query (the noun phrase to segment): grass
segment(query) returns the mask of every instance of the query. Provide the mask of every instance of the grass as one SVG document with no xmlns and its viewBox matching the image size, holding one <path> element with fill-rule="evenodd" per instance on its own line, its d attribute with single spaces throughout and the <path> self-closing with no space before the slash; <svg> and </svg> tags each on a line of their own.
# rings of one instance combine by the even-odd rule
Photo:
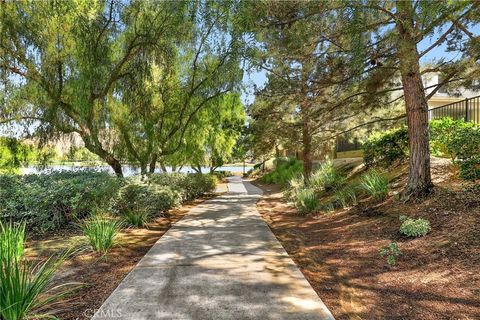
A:
<svg viewBox="0 0 480 320">
<path fill-rule="evenodd" d="M 124 217 L 123 217 L 127 225 L 134 227 L 141 228 L 145 227 L 147 224 L 150 216 L 148 212 L 144 210 L 130 210 L 125 213 Z"/>
<path fill-rule="evenodd" d="M 326 160 L 320 164 L 320 167 L 314 172 L 310 178 L 309 185 L 318 191 L 323 191 L 338 190 L 345 182 L 345 178 L 341 175 L 338 172 L 334 167 L 332 160 Z"/>
<path fill-rule="evenodd" d="M 70 250 L 64 251 L 60 256 L 53 256 L 46 260 L 35 265 L 27 260 L 24 255 L 25 233 L 25 224 L 16 225 L 0 223 L 0 247 L 1 251 L 0 262 L 0 319 L 5 320 L 18 320 L 48 318 L 54 319 L 52 307 L 56 302 L 81 286 L 81 284 L 73 283 L 64 284 L 56 286 L 52 286 L 52 281 L 56 272 L 59 267 L 71 254 Z"/>
<path fill-rule="evenodd" d="M 296 198 L 295 205 L 298 210 L 301 214 L 305 214 L 309 213 L 314 212 L 318 209 L 319 205 L 319 202 L 316 194 L 314 189 L 306 187 L 298 191 Z"/>
<path fill-rule="evenodd" d="M 24 254 L 25 232 L 25 223 L 18 224 L 8 223 L 2 223 L 0 220 L 0 261 L 8 261 L 17 260 L 21 258 Z"/>
<path fill-rule="evenodd" d="M 80 225 L 80 227 L 87 238 L 93 250 L 99 252 L 106 254 L 116 243 L 116 239 L 119 232 L 122 226 L 121 222 L 105 216 L 99 215 L 94 215 L 94 216 L 84 221 Z"/>
<path fill-rule="evenodd" d="M 382 201 L 387 197 L 389 189 L 388 184 L 388 179 L 382 174 L 381 174 L 375 170 L 370 170 L 369 172 L 363 175 L 361 181 L 360 185 L 363 191 L 374 199 L 378 201 Z"/>
</svg>

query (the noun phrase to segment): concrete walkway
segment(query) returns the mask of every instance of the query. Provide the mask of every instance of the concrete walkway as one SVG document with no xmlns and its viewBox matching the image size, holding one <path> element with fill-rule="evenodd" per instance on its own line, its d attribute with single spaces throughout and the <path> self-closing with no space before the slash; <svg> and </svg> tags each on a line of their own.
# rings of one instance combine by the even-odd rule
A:
<svg viewBox="0 0 480 320">
<path fill-rule="evenodd" d="M 225 194 L 205 202 L 191 210 L 183 219 L 178 222 L 157 242 L 117 288 L 97 312 L 92 319 L 123 319 L 127 320 L 162 319 L 333 319 L 331 314 L 282 247 L 256 210 L 256 202 L 261 195 L 261 190 L 237 177 L 231 177 L 228 184 L 229 191 Z"/>
</svg>

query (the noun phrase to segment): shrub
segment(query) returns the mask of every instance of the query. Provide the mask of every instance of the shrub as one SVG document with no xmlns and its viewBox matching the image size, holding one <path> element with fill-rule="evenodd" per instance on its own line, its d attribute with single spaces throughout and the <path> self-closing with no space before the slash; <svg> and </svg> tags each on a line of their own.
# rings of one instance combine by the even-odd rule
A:
<svg viewBox="0 0 480 320">
<path fill-rule="evenodd" d="M 471 122 L 466 122 L 463 120 L 454 120 L 448 116 L 444 118 L 432 120 L 429 124 L 430 138 L 430 148 L 433 155 L 440 156 L 446 156 L 450 158 L 454 161 L 457 155 L 458 150 L 456 150 L 455 146 L 451 145 L 453 139 L 457 136 L 459 131 L 467 130 L 468 131 L 472 129 L 475 125 Z"/>
<path fill-rule="evenodd" d="M 2 223 L 0 219 L 0 261 L 8 261 L 17 260 L 22 257 L 24 252 L 25 234 L 25 224 L 23 223 L 15 225 L 12 223 Z"/>
<path fill-rule="evenodd" d="M 320 168 L 313 172 L 312 176 L 310 178 L 309 183 L 311 187 L 318 191 L 325 191 L 336 190 L 342 186 L 345 182 L 345 178 L 338 173 L 335 169 L 331 160 L 326 160 L 320 164 Z"/>
<path fill-rule="evenodd" d="M 288 200 L 295 200 L 297 196 L 298 193 L 305 187 L 305 183 L 304 178 L 302 174 L 299 174 L 288 181 L 288 185 L 284 193 L 284 197 Z"/>
<path fill-rule="evenodd" d="M 231 171 L 223 170 L 219 170 L 211 173 L 210 174 L 215 176 L 218 178 L 216 179 L 222 180 L 228 177 L 230 177 L 234 175 Z"/>
<path fill-rule="evenodd" d="M 25 225 L 2 224 L 1 228 L 2 234 L 0 239 L 2 248 L 0 263 L 0 319 L 9 320 L 37 319 L 42 318 L 54 318 L 52 313 L 48 312 L 48 307 L 80 287 L 80 284 L 63 284 L 52 288 L 51 283 L 57 269 L 65 260 L 70 255 L 70 251 L 66 251 L 58 257 L 53 256 L 38 265 L 34 265 L 28 262 L 23 255 L 24 249 L 24 237 Z M 9 249 L 4 251 L 5 247 L 14 248 L 14 250 Z M 8 242 L 7 246 L 4 242 Z"/>
<path fill-rule="evenodd" d="M 148 212 L 143 210 L 138 210 L 136 211 L 127 211 L 124 215 L 123 217 L 127 225 L 134 227 L 141 228 L 147 225 L 150 216 Z"/>
<path fill-rule="evenodd" d="M 152 215 L 167 211 L 172 208 L 180 204 L 182 199 L 182 195 L 179 191 L 173 190 L 169 187 L 152 183 L 148 181 L 144 181 L 140 178 L 136 177 L 130 180 L 127 184 L 120 189 L 117 196 L 114 201 L 113 208 L 116 213 L 121 214 L 134 211 L 143 211 L 147 214 Z"/>
<path fill-rule="evenodd" d="M 319 202 L 317 198 L 317 196 L 314 189 L 306 187 L 302 189 L 297 193 L 295 201 L 295 206 L 301 214 L 305 214 L 313 212 L 317 210 L 319 206 Z"/>
<path fill-rule="evenodd" d="M 460 177 L 465 180 L 479 180 L 480 178 L 480 158 L 472 158 L 474 159 L 469 159 L 461 161 L 460 164 Z"/>
<path fill-rule="evenodd" d="M 395 162 L 395 161 L 404 159 L 408 154 L 408 132 L 406 127 L 402 127 L 398 129 L 372 135 L 363 145 L 364 159 L 366 166 L 371 166 L 375 164 L 379 164 L 384 166 L 388 166 Z"/>
<path fill-rule="evenodd" d="M 164 173 L 160 174 L 153 174 L 148 177 L 148 182 L 162 186 L 168 187 L 180 193 L 183 201 L 192 200 L 201 196 L 206 193 L 212 192 L 215 190 L 217 179 L 214 175 L 197 173 L 193 174 L 171 173 Z"/>
<path fill-rule="evenodd" d="M 420 218 L 416 219 L 411 218 L 401 214 L 400 219 L 402 223 L 400 227 L 400 233 L 408 237 L 418 237 L 425 236 L 431 229 L 430 223 L 428 220 Z"/>
<path fill-rule="evenodd" d="M 274 162 L 275 168 L 273 171 L 266 174 L 262 177 L 262 181 L 269 183 L 273 183 L 281 185 L 285 185 L 289 181 L 303 171 L 303 166 L 302 162 L 293 158 L 276 158 Z"/>
<path fill-rule="evenodd" d="M 342 208 L 344 208 L 357 203 L 357 195 L 356 197 L 357 187 L 355 186 L 348 186 L 335 192 L 335 194 L 334 198 L 336 203 Z"/>
<path fill-rule="evenodd" d="M 400 249 L 396 243 L 390 243 L 388 246 L 384 247 L 379 250 L 379 254 L 383 257 L 387 257 L 387 262 L 390 266 L 394 266 L 396 264 L 397 260 L 397 259 L 402 253 Z"/>
<path fill-rule="evenodd" d="M 117 236 L 122 224 L 118 221 L 105 216 L 97 215 L 83 221 L 80 226 L 84 234 L 88 239 L 92 249 L 99 252 L 106 253 L 109 249 L 115 245 Z"/>
<path fill-rule="evenodd" d="M 463 127 L 455 131 L 455 135 L 450 140 L 447 147 L 457 160 L 456 161 L 460 166 L 460 177 L 467 180 L 475 180 L 480 178 L 480 129 L 476 124 L 468 127 Z"/>
<path fill-rule="evenodd" d="M 25 221 L 27 228 L 37 231 L 43 231 L 55 229 L 77 220 L 88 216 L 97 208 L 106 208 L 111 198 L 115 196 L 122 183 L 120 179 L 116 178 L 105 172 L 99 172 L 88 170 L 82 170 L 73 172 L 63 171 L 20 176 L 10 175 L 0 175 L 0 218 L 14 222 Z"/>
<path fill-rule="evenodd" d="M 372 198 L 378 201 L 384 200 L 388 194 L 389 189 L 388 186 L 388 181 L 386 177 L 375 170 L 371 170 L 362 176 L 360 187 L 361 187 L 367 195 L 372 196 Z"/>
</svg>

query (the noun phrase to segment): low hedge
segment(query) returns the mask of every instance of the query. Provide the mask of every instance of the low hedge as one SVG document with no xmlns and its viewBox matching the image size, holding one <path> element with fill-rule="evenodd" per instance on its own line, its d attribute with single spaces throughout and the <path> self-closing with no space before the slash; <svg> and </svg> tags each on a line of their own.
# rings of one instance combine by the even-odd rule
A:
<svg viewBox="0 0 480 320">
<path fill-rule="evenodd" d="M 76 222 L 80 219 L 86 218 L 96 211 L 112 211 L 120 215 L 131 210 L 144 210 L 151 214 L 160 213 L 180 204 L 184 201 L 194 199 L 206 193 L 214 191 L 216 184 L 216 177 L 211 175 L 170 173 L 166 174 L 156 174 L 145 177 L 117 178 L 106 172 L 100 172 L 92 170 L 79 170 L 77 171 L 54 171 L 40 174 L 20 175 L 0 175 L 0 220 L 17 222 L 24 221 L 28 229 L 39 232 L 57 229 Z"/>
<path fill-rule="evenodd" d="M 1 220 L 25 221 L 28 228 L 38 231 L 45 231 L 54 229 L 89 215 L 92 211 L 98 208 L 105 208 L 118 191 L 122 183 L 121 179 L 116 178 L 107 173 L 87 170 L 79 171 L 65 171 L 26 175 L 0 175 L 0 216 Z"/>
</svg>

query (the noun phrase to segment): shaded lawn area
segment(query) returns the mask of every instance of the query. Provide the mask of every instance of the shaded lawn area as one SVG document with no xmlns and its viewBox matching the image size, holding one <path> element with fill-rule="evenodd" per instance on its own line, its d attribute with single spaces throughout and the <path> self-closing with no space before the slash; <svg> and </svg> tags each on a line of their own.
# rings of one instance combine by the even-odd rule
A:
<svg viewBox="0 0 480 320">
<path fill-rule="evenodd" d="M 373 207 L 367 203 L 348 209 L 337 210 L 333 213 L 301 216 L 283 200 L 279 186 L 254 183 L 266 192 L 256 206 L 282 244 L 295 261 L 318 294 L 337 319 L 480 319 L 480 185 L 467 187 L 454 177 L 454 172 L 441 161 L 433 163 L 433 177 L 437 185 L 434 195 L 422 204 L 405 204 L 392 198 Z M 425 237 L 414 239 L 403 238 L 398 231 L 400 224 L 399 218 L 401 214 L 429 219 L 433 230 Z M 395 267 L 388 267 L 385 258 L 379 256 L 379 248 L 396 241 L 403 253 Z M 406 181 L 405 167 L 395 168 L 398 173 L 393 184 L 399 191 Z"/>
</svg>

